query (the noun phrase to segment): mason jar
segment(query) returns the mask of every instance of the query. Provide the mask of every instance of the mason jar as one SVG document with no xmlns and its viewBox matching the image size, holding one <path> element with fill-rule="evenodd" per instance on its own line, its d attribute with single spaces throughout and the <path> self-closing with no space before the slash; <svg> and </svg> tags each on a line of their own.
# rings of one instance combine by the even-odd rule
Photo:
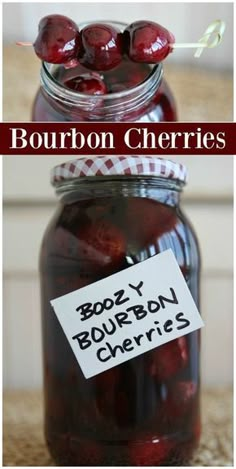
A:
<svg viewBox="0 0 236 469">
<path fill-rule="evenodd" d="M 49 449 L 57 465 L 88 466 L 143 466 L 182 465 L 187 464 L 198 442 L 200 433 L 199 398 L 199 331 L 191 332 L 87 379 L 85 378 L 53 309 L 50 304 L 51 300 L 94 283 L 170 249 L 173 253 L 195 302 L 199 307 L 199 284 L 200 264 L 198 243 L 193 229 L 180 207 L 181 194 L 186 181 L 186 168 L 178 163 L 154 157 L 125 156 L 101 156 L 97 157 L 82 157 L 55 167 L 52 172 L 51 180 L 59 199 L 58 207 L 44 235 L 40 258 L 44 368 L 45 434 Z M 158 285 L 158 276 L 146 280 Z"/>
<path fill-rule="evenodd" d="M 73 91 L 65 86 L 66 81 L 82 74 L 88 73 L 88 69 L 80 65 L 71 69 L 65 69 L 63 65 L 54 65 L 43 62 L 41 69 L 41 85 L 34 102 L 32 116 L 32 120 L 44 122 L 51 121 L 61 122 L 66 121 L 115 121 L 120 122 L 124 121 L 149 122 L 176 121 L 177 117 L 175 102 L 169 86 L 163 76 L 163 67 L 161 62 L 155 66 L 147 64 L 130 62 L 125 56 L 120 65 L 116 66 L 113 70 L 101 73 L 108 91 L 105 95 L 90 95 Z M 116 22 L 110 23 L 122 31 L 127 25 Z"/>
</svg>

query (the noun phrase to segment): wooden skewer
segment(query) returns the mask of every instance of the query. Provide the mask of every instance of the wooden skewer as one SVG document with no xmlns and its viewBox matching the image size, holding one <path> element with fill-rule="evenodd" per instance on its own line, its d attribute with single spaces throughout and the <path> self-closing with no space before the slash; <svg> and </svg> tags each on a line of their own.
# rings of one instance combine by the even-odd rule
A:
<svg viewBox="0 0 236 469">
<path fill-rule="evenodd" d="M 20 41 L 16 42 L 16 45 L 23 46 L 33 46 L 33 43 L 31 42 L 23 42 Z"/>
<path fill-rule="evenodd" d="M 171 44 L 172 49 L 173 48 L 197 48 L 196 53 L 195 51 L 194 57 L 199 58 L 205 48 L 212 48 L 217 46 L 222 40 L 223 35 L 226 27 L 225 22 L 221 20 L 216 20 L 211 23 L 210 24 L 203 35 L 199 40 L 197 43 L 175 43 Z M 212 39 L 211 43 L 210 39 Z"/>
<path fill-rule="evenodd" d="M 198 48 L 200 44 L 201 43 L 198 42 L 194 43 L 173 43 L 169 45 L 173 48 Z M 203 43 L 202 42 L 201 47 L 208 47 L 208 45 Z"/>
</svg>

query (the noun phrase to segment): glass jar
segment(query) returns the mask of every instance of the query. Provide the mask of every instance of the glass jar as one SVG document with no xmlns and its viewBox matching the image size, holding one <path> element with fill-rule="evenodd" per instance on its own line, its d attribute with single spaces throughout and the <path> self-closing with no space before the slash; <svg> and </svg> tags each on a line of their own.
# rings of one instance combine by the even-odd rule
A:
<svg viewBox="0 0 236 469">
<path fill-rule="evenodd" d="M 161 63 L 155 66 L 133 63 L 124 57 L 121 63 L 113 70 L 102 73 L 109 92 L 102 96 L 93 96 L 73 91 L 64 85 L 66 80 L 87 72 L 89 70 L 82 66 L 66 70 L 63 65 L 42 64 L 41 73 L 41 86 L 37 94 L 33 107 L 32 120 L 41 122 L 52 121 L 60 122 L 67 121 L 121 121 L 152 122 L 177 121 L 176 108 L 173 96 L 166 82 L 163 78 L 163 68 Z M 111 23 L 122 31 L 126 25 L 115 22 Z"/>
<path fill-rule="evenodd" d="M 147 259 L 167 249 L 172 249 L 195 302 L 199 307 L 199 272 L 200 266 L 198 244 L 193 230 L 179 206 L 180 195 L 186 179 L 186 169 L 180 164 L 153 157 L 111 157 L 81 158 L 55 168 L 52 174 L 52 181 L 60 198 L 60 204 L 44 236 L 40 260 L 43 330 L 45 413 L 45 429 L 48 446 L 57 464 L 77 466 L 139 466 L 182 465 L 189 461 L 200 435 L 199 398 L 199 331 L 192 332 L 88 379 L 84 377 L 68 341 L 50 304 L 50 300 L 90 284 Z M 149 280 L 158 283 L 158 278 Z"/>
</svg>

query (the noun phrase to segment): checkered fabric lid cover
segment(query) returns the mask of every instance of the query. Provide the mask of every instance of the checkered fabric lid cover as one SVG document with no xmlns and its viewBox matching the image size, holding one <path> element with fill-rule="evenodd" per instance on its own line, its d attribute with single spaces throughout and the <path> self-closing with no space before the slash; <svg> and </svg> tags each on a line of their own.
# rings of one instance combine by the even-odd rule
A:
<svg viewBox="0 0 236 469">
<path fill-rule="evenodd" d="M 185 166 L 176 162 L 151 156 L 99 156 L 95 157 L 80 157 L 75 160 L 66 162 L 55 167 L 53 169 L 51 173 L 51 181 L 52 185 L 56 186 L 64 181 L 76 178 L 97 176 L 140 175 L 144 175 L 157 176 L 168 179 L 177 180 L 185 183 L 187 179 L 187 170 Z"/>
</svg>

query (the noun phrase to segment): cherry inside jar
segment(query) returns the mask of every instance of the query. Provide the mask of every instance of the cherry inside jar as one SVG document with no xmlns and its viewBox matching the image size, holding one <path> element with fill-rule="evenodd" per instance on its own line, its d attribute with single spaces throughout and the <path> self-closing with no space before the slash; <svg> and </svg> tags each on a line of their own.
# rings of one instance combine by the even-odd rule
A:
<svg viewBox="0 0 236 469">
<path fill-rule="evenodd" d="M 96 157 L 80 159 L 57 167 L 51 176 L 60 198 L 60 205 L 45 234 L 42 245 L 40 261 L 43 329 L 45 414 L 45 432 L 49 450 L 58 465 L 78 466 L 149 466 L 182 465 L 188 463 L 200 436 L 199 395 L 199 331 L 192 332 L 112 368 L 89 379 L 85 379 L 71 348 L 50 304 L 50 300 L 90 284 L 145 260 L 167 249 L 172 249 L 195 302 L 199 307 L 199 252 L 195 234 L 179 205 L 180 194 L 186 178 L 185 169 L 178 164 L 152 157 Z M 158 284 L 158 278 L 147 280 Z"/>
<path fill-rule="evenodd" d="M 106 93 L 101 96 L 92 95 L 75 91 L 69 84 L 74 78 L 92 72 L 80 64 L 76 68 L 65 69 L 63 65 L 54 65 L 43 62 L 41 70 L 41 86 L 34 101 L 32 117 L 32 121 L 56 121 L 60 122 L 67 121 L 137 121 L 152 122 L 173 121 L 177 120 L 175 101 L 167 83 L 163 78 L 163 68 L 161 63 L 155 66 L 143 63 L 134 63 L 124 56 L 121 61 L 113 70 L 100 72 L 100 76 L 104 82 Z M 126 25 L 115 23 L 111 24 L 123 30 Z"/>
</svg>

